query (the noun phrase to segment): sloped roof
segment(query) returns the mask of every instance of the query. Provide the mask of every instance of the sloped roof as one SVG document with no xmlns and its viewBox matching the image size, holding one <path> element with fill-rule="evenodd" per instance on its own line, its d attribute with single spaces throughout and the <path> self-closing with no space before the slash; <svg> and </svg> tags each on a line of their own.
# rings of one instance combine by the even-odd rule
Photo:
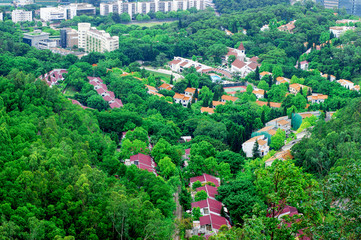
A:
<svg viewBox="0 0 361 240">
<path fill-rule="evenodd" d="M 219 105 L 225 105 L 226 103 L 225 102 L 217 101 L 212 101 L 212 105 L 215 107 Z"/>
<path fill-rule="evenodd" d="M 214 109 L 212 108 L 207 107 L 203 107 L 199 110 L 201 110 L 201 113 L 206 112 L 210 114 L 213 114 L 214 113 Z"/>
<path fill-rule="evenodd" d="M 247 65 L 246 63 L 238 59 L 236 59 L 232 64 L 232 66 L 234 66 L 239 69 L 241 69 Z"/>
<path fill-rule="evenodd" d="M 245 50 L 243 43 L 241 42 L 238 48 L 237 49 L 242 51 Z"/>
<path fill-rule="evenodd" d="M 217 187 L 214 187 L 209 185 L 205 185 L 205 186 L 200 187 L 195 190 L 198 192 L 204 190 L 206 193 L 207 191 L 208 196 L 214 198 L 216 197 L 214 196 L 218 194 L 218 192 Z"/>
<path fill-rule="evenodd" d="M 189 92 L 194 94 L 196 90 L 195 88 L 187 88 L 186 87 L 185 92 Z"/>
<path fill-rule="evenodd" d="M 225 101 L 230 101 L 234 102 L 239 99 L 236 97 L 231 96 L 227 95 L 222 95 L 221 99 Z"/>
<path fill-rule="evenodd" d="M 200 217 L 200 225 L 202 226 L 206 225 L 210 225 L 215 229 L 221 229 L 219 228 L 223 225 L 229 225 L 228 221 L 226 218 L 213 214 L 209 214 L 211 215 L 208 215 Z"/>
<path fill-rule="evenodd" d="M 204 175 L 190 178 L 190 183 L 195 183 L 193 182 L 200 181 L 202 183 L 206 182 L 210 182 L 214 183 L 216 187 L 219 187 L 220 184 L 218 179 L 215 177 L 211 175 L 204 173 L 202 174 Z"/>
</svg>

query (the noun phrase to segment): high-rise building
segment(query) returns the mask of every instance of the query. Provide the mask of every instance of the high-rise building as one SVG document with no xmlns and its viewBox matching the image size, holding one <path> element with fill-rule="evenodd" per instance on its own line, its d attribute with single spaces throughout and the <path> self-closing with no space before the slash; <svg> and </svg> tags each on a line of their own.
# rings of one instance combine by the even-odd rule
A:
<svg viewBox="0 0 361 240">
<path fill-rule="evenodd" d="M 79 48 L 83 48 L 86 52 L 103 52 L 101 53 L 108 51 L 108 52 L 113 51 L 119 48 L 119 38 L 120 37 L 116 36 L 111 37 L 110 34 L 102 30 L 98 30 L 94 27 L 93 26 L 92 28 L 90 23 L 78 23 L 78 46 Z"/>
<path fill-rule="evenodd" d="M 80 4 L 75 4 L 63 5 L 56 7 L 54 7 L 40 8 L 40 17 L 43 21 L 64 20 L 69 19 L 73 19 L 75 15 L 76 16 L 87 15 L 95 15 L 96 13 L 96 9 L 93 5 L 84 3 L 78 3 Z"/>
<path fill-rule="evenodd" d="M 345 9 L 348 14 L 361 16 L 361 0 L 317 0 L 317 3 L 319 3 L 322 5 L 326 8 L 331 9 Z"/>
<path fill-rule="evenodd" d="M 78 31 L 77 31 L 74 29 L 69 28 L 65 28 L 60 30 L 60 47 L 65 48 L 71 48 L 75 46 L 78 46 Z"/>
<path fill-rule="evenodd" d="M 13 10 L 15 11 L 12 11 L 12 21 L 15 23 L 19 22 L 32 21 L 32 11 L 17 10 Z"/>
<path fill-rule="evenodd" d="M 206 0 L 175 0 L 167 1 L 151 0 L 147 2 L 127 2 L 120 0 L 118 2 L 108 3 L 100 3 L 100 15 L 107 15 L 112 12 L 117 12 L 120 14 L 124 13 L 128 13 L 132 17 L 136 14 L 146 14 L 150 12 L 159 12 L 157 11 L 165 12 L 181 10 L 186 10 L 190 8 L 194 7 L 198 10 L 204 10 L 206 7 Z"/>
</svg>

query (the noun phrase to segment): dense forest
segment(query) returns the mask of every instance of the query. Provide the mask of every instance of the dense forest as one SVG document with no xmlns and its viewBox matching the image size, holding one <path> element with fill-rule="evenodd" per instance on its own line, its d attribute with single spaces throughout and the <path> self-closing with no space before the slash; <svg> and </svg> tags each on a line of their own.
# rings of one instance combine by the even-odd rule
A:
<svg viewBox="0 0 361 240">
<path fill-rule="evenodd" d="M 119 16 L 95 17 L 80 16 L 61 25 L 75 27 L 78 22 L 86 21 L 120 38 L 120 50 L 104 53 L 91 53 L 80 59 L 73 55 L 62 56 L 46 50 L 38 50 L 21 42 L 22 30 L 31 30 L 37 27 L 0 21 L 0 236 L 7 239 L 172 239 L 176 230 L 182 235 L 192 227 L 193 216 L 185 211 L 190 210 L 192 199 L 189 187 L 189 178 L 206 173 L 220 177 L 221 183 L 216 198 L 226 206 L 234 228 L 221 228 L 219 234 L 208 239 L 292 239 L 302 233 L 314 239 L 360 239 L 361 235 L 359 211 L 361 178 L 360 157 L 361 95 L 321 76 L 321 72 L 348 79 L 359 85 L 361 72 L 359 30 L 348 32 L 336 40 L 329 32 L 329 26 L 335 26 L 335 20 L 350 17 L 342 14 L 337 15 L 310 2 L 306 4 L 265 6 L 283 2 L 259 1 L 263 6 L 258 6 L 248 1 L 216 1 L 217 9 L 224 14 L 216 16 L 212 10 L 178 12 L 177 21 L 149 27 L 120 24 Z M 227 47 L 238 47 L 242 41 L 249 57 L 256 56 L 260 58 L 261 67 L 242 80 L 236 76 L 234 80 L 250 83 L 244 93 L 237 92 L 238 102 L 217 106 L 213 115 L 201 113 L 200 108 L 212 106 L 212 101 L 219 101 L 225 91 L 222 85 L 212 82 L 209 76 L 198 74 L 193 67 L 183 72 L 184 79 L 176 81 L 171 77 L 161 77 L 145 70 L 136 60 L 142 60 L 145 65 L 163 66 L 175 56 L 191 58 L 212 66 L 218 66 Z M 241 145 L 268 121 L 297 112 L 321 110 L 321 117 L 313 122 L 310 134 L 291 149 L 294 160 L 274 162 L 271 167 L 265 167 L 265 160 L 272 156 L 245 158 Z M 288 95 L 289 83 L 276 85 L 274 77 L 258 77 L 262 71 L 289 78 L 291 83 L 303 84 L 329 97 L 324 103 L 307 105 L 307 91 Z M 122 108 L 111 109 L 89 83 L 88 76 L 101 77 L 110 90 L 125 104 Z M 157 175 L 124 164 L 124 160 L 137 153 L 151 154 L 156 164 Z M 175 92 L 182 93 L 188 87 L 197 88 L 198 101 L 187 107 L 172 102 Z M 37 77 L 58 68 L 67 69 L 64 80 L 51 89 Z M 275 213 L 287 205 L 296 207 L 300 215 L 286 217 L 287 224 L 280 225 Z M 261 107 L 257 104 L 252 85 L 268 92 L 262 101 L 281 103 L 281 108 L 271 108 L 268 104 Z M 164 82 L 175 84 L 173 90 L 159 90 L 163 97 L 148 94 L 146 85 L 158 87 Z M 278 31 L 277 27 L 296 19 L 294 34 Z M 299 60 L 308 60 L 313 71 L 303 71 L 294 67 Z M 184 211 L 181 219 L 175 220 L 176 198 L 177 193 Z M 337 111 L 329 122 L 324 120 L 326 111 Z M 187 167 L 182 157 L 190 147 L 190 155 Z M 192 141 L 183 143 L 179 142 L 181 136 L 192 136 Z M 77 100 L 88 109 L 72 104 L 68 98 Z M 285 139 L 281 139 L 281 146 L 271 145 L 273 155 L 282 145 Z M 270 31 L 259 31 L 264 24 L 269 24 Z M 229 29 L 234 35 L 227 35 L 223 29 Z M 203 239 L 193 235 L 192 240 Z M 315 45 L 323 45 L 319 51 Z M 311 53 L 304 54 L 311 47 Z"/>
</svg>

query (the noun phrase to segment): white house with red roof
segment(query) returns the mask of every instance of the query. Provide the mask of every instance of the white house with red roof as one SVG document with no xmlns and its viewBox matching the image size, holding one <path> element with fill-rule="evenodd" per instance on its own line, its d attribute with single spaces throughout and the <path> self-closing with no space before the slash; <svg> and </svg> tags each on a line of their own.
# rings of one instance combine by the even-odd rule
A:
<svg viewBox="0 0 361 240">
<path fill-rule="evenodd" d="M 53 87 L 53 86 L 58 84 L 58 81 L 60 81 L 64 80 L 64 78 L 63 74 L 69 72 L 65 69 L 53 69 L 53 70 L 48 73 L 46 73 L 43 77 L 43 75 L 39 77 L 41 79 L 45 81 L 49 87 Z"/>
<path fill-rule="evenodd" d="M 206 182 L 211 182 L 215 184 L 216 187 L 219 187 L 220 185 L 220 179 L 208 174 L 204 173 L 203 174 L 203 175 L 195 177 L 190 178 L 190 187 L 192 187 L 193 183 L 197 181 L 199 181 L 203 184 L 208 183 Z"/>
<path fill-rule="evenodd" d="M 132 165 L 136 165 L 139 169 L 146 170 L 157 175 L 155 168 L 157 166 L 153 159 L 148 155 L 142 154 L 143 153 L 138 153 L 138 154 L 131 156 L 130 159 L 125 160 L 125 165 L 129 166 Z"/>
<path fill-rule="evenodd" d="M 204 234 L 208 234 L 213 233 L 211 232 L 217 233 L 221 226 L 225 225 L 229 228 L 231 228 L 230 222 L 225 218 L 224 217 L 213 214 L 208 214 L 210 215 L 203 216 L 199 218 L 199 221 L 193 221 L 193 234 L 195 235 Z"/>
<path fill-rule="evenodd" d="M 307 61 L 301 61 L 300 64 L 300 69 L 306 71 L 308 70 L 309 66 L 309 62 Z M 298 61 L 295 67 L 298 68 Z"/>
<path fill-rule="evenodd" d="M 206 185 L 203 186 L 196 189 L 196 192 L 203 191 L 201 190 L 205 191 L 210 199 L 214 199 L 215 201 L 215 197 L 218 193 L 217 187 L 214 187 L 206 184 Z"/>
<path fill-rule="evenodd" d="M 257 141 L 258 145 L 258 151 L 260 156 L 262 157 L 266 155 L 269 151 L 268 140 L 266 136 L 264 135 L 258 135 L 260 136 L 256 136 L 248 140 L 242 144 L 242 149 L 246 155 L 246 157 L 250 158 L 253 157 L 253 149 Z"/>
<path fill-rule="evenodd" d="M 202 215 L 206 215 L 213 214 L 221 216 L 220 215 L 223 207 L 222 203 L 214 199 L 208 198 L 205 200 L 203 200 L 196 202 L 191 203 L 192 209 L 198 207 L 200 208 L 200 211 Z"/>
</svg>

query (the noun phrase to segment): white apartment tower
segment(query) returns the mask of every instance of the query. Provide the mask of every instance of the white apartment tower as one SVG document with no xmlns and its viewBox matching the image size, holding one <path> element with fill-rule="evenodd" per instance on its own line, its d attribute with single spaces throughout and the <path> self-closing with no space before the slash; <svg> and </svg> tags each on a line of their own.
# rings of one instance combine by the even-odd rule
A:
<svg viewBox="0 0 361 240">
<path fill-rule="evenodd" d="M 78 46 L 79 48 L 83 48 L 86 52 L 100 52 L 102 53 L 108 51 L 108 52 L 113 51 L 119 48 L 119 38 L 120 37 L 116 36 L 111 37 L 110 34 L 102 30 L 98 30 L 94 27 L 93 26 L 92 28 L 90 23 L 79 23 L 78 26 Z"/>
<path fill-rule="evenodd" d="M 190 8 L 194 7 L 198 10 L 204 10 L 206 7 L 206 0 L 175 0 L 167 1 L 151 0 L 147 2 L 126 2 L 119 0 L 118 2 L 108 3 L 100 3 L 100 15 L 107 15 L 112 12 L 117 12 L 120 14 L 124 13 L 128 13 L 132 17 L 136 14 L 146 14 L 150 12 L 165 12 L 181 10 L 186 10 Z"/>
<path fill-rule="evenodd" d="M 13 10 L 15 11 L 12 11 L 12 21 L 15 23 L 19 22 L 32 21 L 32 11 L 17 10 Z"/>
</svg>

